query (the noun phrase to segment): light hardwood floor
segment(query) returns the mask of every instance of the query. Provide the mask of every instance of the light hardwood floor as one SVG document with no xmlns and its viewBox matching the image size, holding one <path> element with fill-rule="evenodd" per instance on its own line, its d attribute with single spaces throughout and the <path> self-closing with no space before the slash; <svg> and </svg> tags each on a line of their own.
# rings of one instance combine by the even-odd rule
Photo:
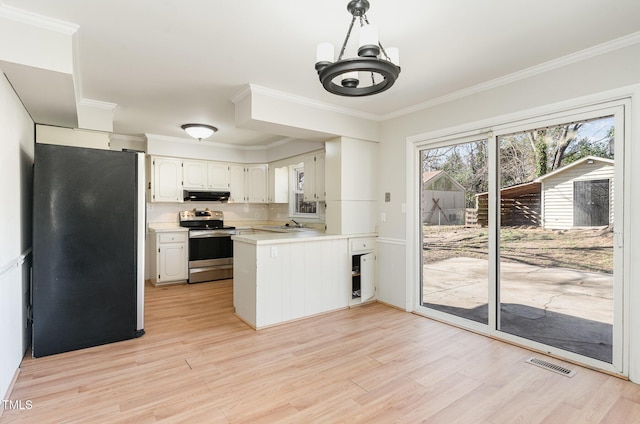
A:
<svg viewBox="0 0 640 424">
<path fill-rule="evenodd" d="M 10 399 L 32 402 L 31 410 L 4 410 L 0 423 L 102 423 L 129 422 L 138 424 L 159 422 L 218 423 L 333 423 L 337 422 L 400 423 L 640 423 L 640 385 L 535 354 L 529 351 L 376 303 L 258 331 L 252 330 L 233 315 L 231 285 L 230 281 L 166 287 L 146 287 L 146 335 L 138 339 L 36 359 L 27 356 Z M 532 355 L 579 371 L 575 377 L 568 378 L 523 362 Z"/>
</svg>

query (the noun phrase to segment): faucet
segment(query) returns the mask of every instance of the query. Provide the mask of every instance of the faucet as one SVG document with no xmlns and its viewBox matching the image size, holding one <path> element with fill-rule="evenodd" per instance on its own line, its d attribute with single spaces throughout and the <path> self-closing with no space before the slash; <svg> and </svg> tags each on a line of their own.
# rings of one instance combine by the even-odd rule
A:
<svg viewBox="0 0 640 424">
<path fill-rule="evenodd" d="M 302 228 L 302 225 L 293 219 L 291 219 L 289 220 L 295 224 L 294 227 L 297 228 Z M 289 223 L 288 223 L 284 226 L 289 226 Z"/>
</svg>

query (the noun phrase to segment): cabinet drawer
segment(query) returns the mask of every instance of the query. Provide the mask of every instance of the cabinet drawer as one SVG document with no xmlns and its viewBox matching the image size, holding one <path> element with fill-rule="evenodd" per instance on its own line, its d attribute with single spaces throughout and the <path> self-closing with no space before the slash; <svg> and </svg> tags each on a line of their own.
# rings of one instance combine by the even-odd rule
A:
<svg viewBox="0 0 640 424">
<path fill-rule="evenodd" d="M 375 250 L 376 242 L 375 238 L 362 238 L 360 239 L 352 239 L 350 242 L 351 251 L 353 252 L 358 251 Z"/>
<path fill-rule="evenodd" d="M 178 233 L 161 233 L 157 236 L 159 236 L 159 243 L 169 243 L 182 242 L 186 242 L 187 238 L 187 233 L 185 232 L 180 232 Z"/>
</svg>

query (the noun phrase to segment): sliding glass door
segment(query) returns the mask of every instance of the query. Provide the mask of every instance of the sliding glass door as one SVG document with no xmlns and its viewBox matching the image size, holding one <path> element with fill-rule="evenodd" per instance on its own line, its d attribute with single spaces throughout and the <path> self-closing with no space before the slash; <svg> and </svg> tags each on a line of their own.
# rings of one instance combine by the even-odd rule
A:
<svg viewBox="0 0 640 424">
<path fill-rule="evenodd" d="M 419 186 L 421 255 L 418 310 L 428 315 L 527 346 L 618 372 L 623 371 L 623 279 L 624 169 L 624 103 L 497 127 L 485 136 L 453 137 L 418 146 L 420 159 Z"/>
<path fill-rule="evenodd" d="M 420 186 L 422 258 L 421 304 L 425 307 L 484 324 L 488 324 L 488 243 L 486 194 L 488 186 L 487 139 L 479 139 L 439 148 L 424 149 L 421 153 L 421 182 Z"/>
<path fill-rule="evenodd" d="M 614 265 L 614 217 L 613 192 L 616 172 L 614 116 L 606 116 L 593 119 L 508 134 L 499 137 L 499 200 L 500 216 L 499 239 L 499 330 L 534 341 L 609 363 L 613 359 Z"/>
</svg>

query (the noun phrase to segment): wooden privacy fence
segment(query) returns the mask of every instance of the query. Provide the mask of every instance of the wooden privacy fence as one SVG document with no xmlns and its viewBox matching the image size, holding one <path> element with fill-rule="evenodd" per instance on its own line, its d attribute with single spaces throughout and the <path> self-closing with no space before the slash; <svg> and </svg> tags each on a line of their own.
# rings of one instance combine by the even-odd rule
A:
<svg viewBox="0 0 640 424">
<path fill-rule="evenodd" d="M 501 198 L 500 206 L 501 222 L 501 226 L 541 226 L 541 197 L 540 192 L 534 192 L 532 193 L 525 193 L 519 196 L 512 198 Z M 471 225 L 475 217 L 475 226 L 488 226 L 488 200 L 487 196 L 477 196 L 477 209 L 467 209 L 467 222 Z M 468 211 L 475 211 L 475 214 Z"/>
</svg>

